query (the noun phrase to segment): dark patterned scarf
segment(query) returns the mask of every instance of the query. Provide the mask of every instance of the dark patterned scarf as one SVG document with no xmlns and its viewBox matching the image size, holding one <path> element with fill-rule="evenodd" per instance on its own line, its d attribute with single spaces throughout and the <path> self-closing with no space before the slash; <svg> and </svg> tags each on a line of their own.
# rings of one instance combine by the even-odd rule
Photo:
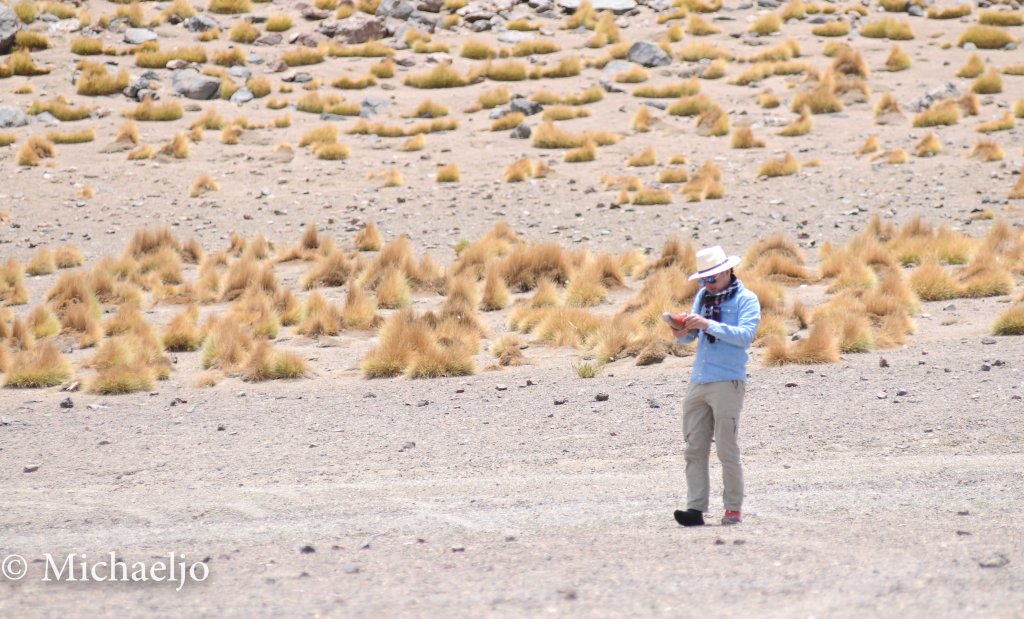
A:
<svg viewBox="0 0 1024 619">
<path fill-rule="evenodd" d="M 731 274 L 730 284 L 726 289 L 719 293 L 715 294 L 710 293 L 705 290 L 702 299 L 701 313 L 703 317 L 717 322 L 721 322 L 721 305 L 733 297 L 739 290 L 739 281 L 734 274 Z M 705 332 L 706 339 L 710 343 L 714 343 L 717 338 Z"/>
</svg>

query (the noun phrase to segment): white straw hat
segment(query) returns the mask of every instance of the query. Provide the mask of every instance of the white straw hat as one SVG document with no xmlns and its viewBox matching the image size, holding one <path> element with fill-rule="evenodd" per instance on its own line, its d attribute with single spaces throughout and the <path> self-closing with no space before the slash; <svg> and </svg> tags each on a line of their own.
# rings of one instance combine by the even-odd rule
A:
<svg viewBox="0 0 1024 619">
<path fill-rule="evenodd" d="M 737 256 L 728 256 L 720 245 L 699 250 L 696 254 L 697 264 L 697 271 L 689 277 L 690 281 L 714 275 L 732 268 L 739 264 L 742 260 Z"/>
</svg>

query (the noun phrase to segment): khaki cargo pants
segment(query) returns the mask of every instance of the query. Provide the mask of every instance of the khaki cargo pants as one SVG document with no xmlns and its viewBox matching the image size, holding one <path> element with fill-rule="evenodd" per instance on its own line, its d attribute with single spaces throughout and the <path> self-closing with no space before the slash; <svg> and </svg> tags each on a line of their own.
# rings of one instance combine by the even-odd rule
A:
<svg viewBox="0 0 1024 619">
<path fill-rule="evenodd" d="M 715 441 L 717 454 L 722 466 L 725 510 L 741 511 L 744 489 L 738 442 L 738 424 L 746 387 L 745 381 L 733 380 L 699 384 L 691 383 L 684 402 L 683 425 L 685 440 L 685 468 L 687 484 L 687 508 L 707 512 L 709 500 L 709 457 L 712 437 Z"/>
</svg>

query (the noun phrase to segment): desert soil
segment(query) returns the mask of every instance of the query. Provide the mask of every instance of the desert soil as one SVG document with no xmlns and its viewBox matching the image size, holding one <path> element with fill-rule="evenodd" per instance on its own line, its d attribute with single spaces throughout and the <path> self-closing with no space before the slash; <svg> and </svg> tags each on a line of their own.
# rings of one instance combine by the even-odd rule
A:
<svg viewBox="0 0 1024 619">
<path fill-rule="evenodd" d="M 199 353 L 175 353 L 175 371 L 152 392 L 112 397 L 58 390 L 0 390 L 0 556 L 15 553 L 29 560 L 29 575 L 18 583 L 0 577 L 0 616 L 535 616 L 547 614 L 590 616 L 1024 616 L 1024 402 L 1024 348 L 1017 337 L 989 337 L 993 318 L 1021 293 L 1019 276 L 1012 296 L 924 303 L 916 333 L 903 348 L 845 355 L 838 364 L 764 368 L 754 348 L 741 430 L 747 492 L 743 525 L 683 530 L 671 518 L 685 500 L 680 418 L 692 357 L 670 357 L 658 365 L 637 368 L 630 358 L 609 364 L 591 381 L 571 369 L 588 352 L 533 344 L 524 351 L 529 365 L 440 380 L 364 380 L 358 366 L 376 336 L 357 332 L 318 342 L 283 332 L 277 345 L 300 352 L 315 369 L 309 379 L 252 384 L 227 376 L 212 388 L 198 389 Z M 353 155 L 346 161 L 322 161 L 303 148 L 287 163 L 273 156 L 276 143 L 295 144 L 320 118 L 292 110 L 292 127 L 246 131 L 239 146 L 222 145 L 211 130 L 185 160 L 125 161 L 124 153 L 102 154 L 133 103 L 122 96 L 91 98 L 74 95 L 70 34 L 48 31 L 55 47 L 32 53 L 49 75 L 0 80 L 0 103 L 18 107 L 60 95 L 110 112 L 60 129 L 96 128 L 96 142 L 60 146 L 54 165 L 19 167 L 13 147 L 0 148 L 0 208 L 12 216 L 0 230 L 0 258 L 26 261 L 42 246 L 77 245 L 91 265 L 104 256 L 118 256 L 138 228 L 164 223 L 183 239 L 196 237 L 208 251 L 225 247 L 232 231 L 292 246 L 308 222 L 345 247 L 367 221 L 377 222 L 387 240 L 408 234 L 416 250 L 449 264 L 458 240 L 474 240 L 498 222 L 508 222 L 525 240 L 616 253 L 634 248 L 654 255 L 673 236 L 742 253 L 752 242 L 778 232 L 797 240 L 812 261 L 823 242 L 845 243 L 876 214 L 897 224 L 917 215 L 982 238 L 995 216 L 1020 230 L 1020 202 L 1005 200 L 1022 167 L 1021 128 L 993 134 L 1007 152 L 1004 161 L 984 164 L 964 157 L 978 139 L 977 124 L 999 117 L 1024 95 L 1024 77 L 1005 76 L 1003 93 L 981 96 L 981 115 L 935 130 L 944 145 L 940 155 L 887 166 L 854 154 L 869 135 L 910 151 L 929 130 L 910 127 L 912 103 L 950 83 L 962 94 L 972 83 L 954 75 L 971 53 L 955 45 L 960 32 L 977 18 L 943 21 L 897 15 L 911 22 L 917 38 L 900 42 L 914 63 L 903 73 L 880 70 L 894 42 L 846 36 L 871 67 L 871 100 L 814 119 L 814 130 L 799 139 L 776 135 L 795 115 L 786 106 L 797 78 L 773 77 L 752 88 L 727 83 L 747 65 L 731 62 L 725 80 L 701 80 L 702 90 L 767 142 L 767 149 L 731 150 L 728 137 L 698 137 L 693 120 L 658 111 L 651 133 L 632 132 L 631 120 L 643 101 L 626 93 L 607 93 L 588 117 L 561 123 L 572 132 L 611 130 L 624 136 L 588 164 L 563 164 L 561 151 L 546 151 L 489 129 L 488 112 L 461 112 L 496 82 L 424 92 L 401 85 L 403 76 L 432 66 L 424 55 L 400 50 L 416 64 L 362 92 L 336 92 L 356 102 L 370 95 L 390 102 L 378 120 L 409 126 L 402 116 L 428 97 L 451 107 L 460 129 L 428 136 L 424 152 L 400 152 L 402 140 L 344 134 L 356 119 L 336 123 Z M 113 552 L 130 564 L 176 553 L 208 562 L 210 578 L 177 591 L 168 583 L 40 583 L 43 555 Z M 722 168 L 726 199 L 689 204 L 676 192 L 671 205 L 613 207 L 618 191 L 603 188 L 602 175 L 635 175 L 652 184 L 672 154 L 687 155 L 691 173 L 710 159 Z M 258 99 L 250 103 L 200 102 L 177 123 L 140 123 L 143 142 L 159 147 L 211 108 L 261 124 L 283 115 Z M 686 36 L 675 48 L 703 38 L 743 56 L 762 50 L 765 40 L 742 34 L 759 9 L 744 4 L 705 16 L 725 30 L 709 38 Z M 562 31 L 560 10 L 540 16 L 520 3 L 508 13 L 540 22 L 564 48 L 556 57 L 604 53 L 583 47 L 591 32 Z M 574 78 L 506 83 L 513 93 L 579 92 L 612 76 L 590 67 Z M 823 72 L 830 64 L 808 22 L 795 22 L 767 44 L 797 39 L 804 60 Z M 624 40 L 659 40 L 667 29 L 644 7 L 619 18 Z M 502 182 L 503 168 L 525 155 L 550 163 L 550 176 L 515 185 Z M 789 152 L 820 164 L 783 179 L 758 179 L 760 164 Z M 361 76 L 375 60 L 332 58 L 302 70 L 329 81 L 347 71 Z M 872 107 L 885 91 L 894 93 L 909 117 L 897 125 L 873 125 Z M 475 32 L 437 30 L 461 72 L 477 64 L 457 56 L 460 43 L 472 37 L 495 44 L 497 32 Z M 297 32 L 316 32 L 290 3 L 256 4 L 252 14 L 291 13 Z M 697 65 L 678 61 L 652 70 L 648 85 L 674 82 Z M 195 34 L 167 24 L 155 28 L 163 48 L 195 43 Z M 821 302 L 826 285 L 786 288 L 788 301 Z M 651 145 L 659 156 L 658 168 L 626 168 L 625 160 Z M 200 173 L 215 177 L 221 190 L 191 199 L 187 189 Z M 56 273 L 27 280 L 33 307 L 58 278 Z M 1020 51 L 980 51 L 991 67 L 1021 62 Z M 437 165 L 454 162 L 462 173 L 458 184 L 435 183 Z M 401 169 L 405 185 L 386 189 L 368 173 Z M 285 264 L 276 270 L 283 285 L 294 286 L 308 265 Z M 712 520 L 720 514 L 720 469 L 712 462 Z M 163 325 L 180 307 L 146 307 L 147 320 Z M 240 46 L 269 62 L 291 47 Z M 507 310 L 485 315 L 494 338 L 506 330 Z M 784 106 L 763 111 L 754 99 L 770 87 Z M 35 120 L 14 132 L 20 141 L 50 129 Z M 597 311 L 610 315 L 632 292 L 620 290 Z M 227 26 L 244 17 L 217 16 L 226 34 L 207 48 L 225 49 Z M 89 0 L 93 18 L 114 12 L 115 4 Z M 436 308 L 441 298 L 421 293 L 415 309 Z M 173 100 L 168 71 L 161 70 L 163 100 Z M 108 59 L 138 75 L 131 55 Z M 103 31 L 104 42 L 124 48 L 120 33 Z M 15 96 L 14 88 L 30 81 L 36 93 Z M 75 196 L 86 185 L 96 192 L 90 200 Z M 255 75 L 280 76 L 250 63 Z M 485 349 L 476 367 L 494 363 Z"/>
</svg>

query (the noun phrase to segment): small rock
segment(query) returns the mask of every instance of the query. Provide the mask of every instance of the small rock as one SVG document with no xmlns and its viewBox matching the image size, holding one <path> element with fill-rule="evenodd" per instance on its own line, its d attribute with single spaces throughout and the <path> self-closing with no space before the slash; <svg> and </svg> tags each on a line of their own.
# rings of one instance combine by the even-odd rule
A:
<svg viewBox="0 0 1024 619">
<path fill-rule="evenodd" d="M 450 550 L 454 553 L 460 553 L 465 551 L 465 547 L 463 546 L 453 546 Z"/>
<path fill-rule="evenodd" d="M 727 544 L 726 543 L 722 538 L 716 538 L 714 541 L 714 545 L 718 546 Z"/>
<path fill-rule="evenodd" d="M 60 402 L 60 408 L 65 409 L 70 409 L 74 407 L 74 403 L 69 396 Z"/>
<path fill-rule="evenodd" d="M 646 41 L 637 41 L 632 44 L 628 52 L 628 59 L 632 62 L 636 63 L 648 68 L 669 65 L 671 62 L 671 58 L 661 47 L 654 43 Z"/>
<path fill-rule="evenodd" d="M 226 430 L 226 426 L 222 425 L 218 425 L 217 427 L 217 431 L 224 431 Z"/>
<path fill-rule="evenodd" d="M 508 388 L 508 386 L 503 384 L 499 384 L 495 386 L 495 387 L 497 391 L 506 391 Z"/>
<path fill-rule="evenodd" d="M 299 551 L 300 554 L 311 554 L 316 552 L 315 548 L 311 545 L 307 545 L 300 546 Z"/>
<path fill-rule="evenodd" d="M 1010 562 L 1009 558 L 1003 553 L 999 553 L 997 552 L 979 561 L 979 566 L 983 568 L 1000 568 L 1009 564 Z"/>
<path fill-rule="evenodd" d="M 905 390 L 900 389 L 902 390 L 897 390 L 896 395 L 899 397 L 907 396 L 908 394 L 909 393 Z"/>
<path fill-rule="evenodd" d="M 563 405 L 567 403 L 569 398 L 565 397 L 557 397 L 555 398 L 554 399 L 554 405 Z"/>
<path fill-rule="evenodd" d="M 798 387 L 798 383 L 792 382 L 787 382 L 789 383 L 785 383 L 785 387 L 789 388 L 793 388 Z"/>
<path fill-rule="evenodd" d="M 996 342 L 998 341 L 993 338 L 990 337 L 986 337 L 981 340 L 982 345 L 992 345 L 998 343 Z"/>
<path fill-rule="evenodd" d="M 907 13 L 912 16 L 919 17 L 924 16 L 924 11 L 922 7 L 916 4 L 910 4 L 907 9 Z"/>
<path fill-rule="evenodd" d="M 532 136 L 532 131 L 530 127 L 524 123 L 522 123 L 510 132 L 510 137 L 513 139 L 528 139 Z"/>
<path fill-rule="evenodd" d="M 27 465 L 23 467 L 23 473 L 30 473 L 35 472 L 39 469 L 39 465 Z"/>
<path fill-rule="evenodd" d="M 429 405 L 429 401 L 425 399 L 421 400 L 419 400 L 416 405 L 418 407 L 425 407 L 425 406 Z"/>
<path fill-rule="evenodd" d="M 879 367 L 882 368 L 887 368 L 890 366 L 889 365 L 888 361 L 884 358 L 880 358 L 879 361 Z"/>
<path fill-rule="evenodd" d="M 879 391 L 877 394 L 877 398 L 880 399 L 886 399 L 888 396 L 887 392 L 883 391 Z"/>
<path fill-rule="evenodd" d="M 991 370 L 991 366 L 988 364 L 982 364 L 980 370 L 986 372 Z"/>
<path fill-rule="evenodd" d="M 543 111 L 543 106 L 540 104 L 523 97 L 515 97 L 510 102 L 510 108 L 511 112 L 519 112 L 527 116 L 535 115 Z"/>
<path fill-rule="evenodd" d="M 344 566 L 343 569 L 344 573 L 349 574 L 357 574 L 360 572 L 360 568 L 357 564 L 349 563 Z"/>
<path fill-rule="evenodd" d="M 648 399 L 648 402 L 649 408 L 654 409 L 659 409 L 661 406 L 659 402 L 657 400 L 653 399 Z"/>
<path fill-rule="evenodd" d="M 608 401 L 609 399 L 609 394 L 605 393 L 599 393 L 595 395 L 595 401 L 601 402 Z"/>
</svg>

